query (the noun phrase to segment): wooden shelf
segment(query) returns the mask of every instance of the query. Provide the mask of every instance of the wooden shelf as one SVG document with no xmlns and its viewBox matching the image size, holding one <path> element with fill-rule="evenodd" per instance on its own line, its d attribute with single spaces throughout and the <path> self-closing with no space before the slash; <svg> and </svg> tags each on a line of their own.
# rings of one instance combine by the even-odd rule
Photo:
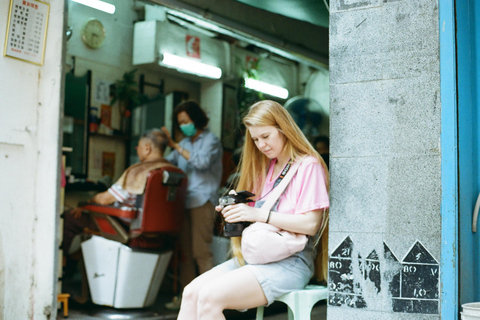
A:
<svg viewBox="0 0 480 320">
<path fill-rule="evenodd" d="M 128 136 L 118 135 L 110 135 L 99 133 L 89 133 L 89 136 L 92 137 L 101 137 L 110 139 L 123 140 L 128 140 L 132 139 Z"/>
</svg>

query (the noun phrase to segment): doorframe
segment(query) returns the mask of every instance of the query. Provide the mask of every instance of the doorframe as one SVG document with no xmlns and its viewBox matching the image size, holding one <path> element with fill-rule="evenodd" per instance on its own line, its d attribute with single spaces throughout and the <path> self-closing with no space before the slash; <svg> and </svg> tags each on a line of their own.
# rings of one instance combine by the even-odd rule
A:
<svg viewBox="0 0 480 320">
<path fill-rule="evenodd" d="M 457 320 L 459 315 L 458 254 L 459 225 L 458 198 L 458 134 L 457 83 L 455 9 L 455 0 L 439 0 L 439 9 L 440 59 L 441 133 L 441 182 L 442 186 L 441 215 L 442 219 L 441 272 L 441 318 Z"/>
</svg>

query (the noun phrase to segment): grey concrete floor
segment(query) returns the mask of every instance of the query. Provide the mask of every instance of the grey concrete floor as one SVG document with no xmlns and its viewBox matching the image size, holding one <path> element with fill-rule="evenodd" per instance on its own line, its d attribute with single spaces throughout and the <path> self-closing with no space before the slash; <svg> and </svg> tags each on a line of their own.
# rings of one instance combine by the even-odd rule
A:
<svg viewBox="0 0 480 320">
<path fill-rule="evenodd" d="M 155 303 L 150 307 L 143 309 L 115 309 L 110 307 L 100 306 L 94 304 L 90 302 L 83 304 L 76 303 L 74 297 L 78 297 L 82 296 L 82 278 L 81 273 L 82 265 L 80 263 L 74 267 L 69 276 L 64 279 L 62 291 L 65 293 L 70 293 L 68 319 L 79 320 L 125 319 L 152 320 L 159 320 L 176 319 L 178 312 L 165 309 L 165 304 L 171 301 L 174 295 L 173 288 L 173 276 L 168 270 L 163 281 Z M 265 320 L 288 320 L 288 307 L 281 302 L 274 302 L 271 306 L 265 308 L 264 317 Z M 241 312 L 234 310 L 226 310 L 224 313 L 227 320 L 254 320 L 256 317 L 256 309 L 252 309 L 245 312 Z M 319 301 L 312 310 L 311 317 L 312 320 L 326 320 L 326 301 Z M 63 314 L 63 309 L 60 309 L 56 319 L 64 319 Z M 84 297 L 87 290 L 88 292 L 88 285 L 84 281 Z"/>
<path fill-rule="evenodd" d="M 92 306 L 90 307 L 76 307 L 70 308 L 68 319 L 81 320 L 121 319 L 155 320 L 168 320 L 177 318 L 177 313 L 169 311 L 164 312 L 156 310 L 158 308 L 152 307 L 147 309 L 147 312 L 143 311 L 125 310 L 123 311 L 105 307 Z M 264 320 L 288 320 L 287 307 L 280 302 L 276 302 L 270 307 L 265 309 Z M 255 320 L 255 310 L 250 310 L 243 313 L 230 310 L 225 312 L 226 318 L 228 320 Z M 326 320 L 326 302 L 323 301 L 314 306 L 312 310 L 311 317 L 312 320 Z M 57 319 L 63 319 L 63 313 L 60 309 Z"/>
<path fill-rule="evenodd" d="M 173 295 L 170 290 L 171 286 L 167 277 L 162 285 L 158 296 L 154 305 L 148 308 L 142 309 L 128 309 L 130 310 L 115 309 L 108 307 L 95 305 L 90 302 L 83 304 L 78 304 L 73 300 L 73 296 L 80 296 L 81 288 L 81 276 L 78 274 L 69 280 L 64 282 L 64 291 L 73 295 L 69 300 L 69 308 L 68 319 L 73 320 L 91 320 L 114 319 L 162 320 L 177 319 L 177 312 L 168 310 L 164 307 L 167 302 L 171 301 Z M 288 320 L 287 306 L 280 302 L 275 302 L 269 307 L 265 309 L 264 320 Z M 256 316 L 256 309 L 252 309 L 245 312 L 241 312 L 233 310 L 226 310 L 224 313 L 227 320 L 254 320 Z M 311 317 L 312 320 L 326 320 L 326 301 L 321 301 L 316 304 L 312 310 Z M 63 314 L 63 308 L 58 311 L 57 319 L 64 319 Z"/>
</svg>

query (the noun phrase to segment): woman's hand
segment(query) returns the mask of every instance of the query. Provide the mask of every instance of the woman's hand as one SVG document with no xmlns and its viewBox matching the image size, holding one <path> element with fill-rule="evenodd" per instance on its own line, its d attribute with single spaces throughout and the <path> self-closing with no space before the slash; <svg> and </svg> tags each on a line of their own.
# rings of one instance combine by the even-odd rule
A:
<svg viewBox="0 0 480 320">
<path fill-rule="evenodd" d="M 161 130 L 164 132 L 168 139 L 168 146 L 174 149 L 176 149 L 176 144 L 171 137 L 171 135 L 169 131 L 166 127 L 162 127 Z"/>
<path fill-rule="evenodd" d="M 215 207 L 215 209 L 217 212 L 221 212 L 222 211 L 224 207 L 219 205 Z M 235 195 L 236 193 L 237 192 L 233 189 L 232 189 L 227 193 L 230 195 Z"/>
<path fill-rule="evenodd" d="M 269 213 L 264 210 L 257 208 L 255 208 L 243 203 L 238 204 L 230 205 L 221 210 L 220 206 L 216 206 L 216 210 L 221 212 L 224 217 L 225 221 L 229 223 L 234 223 L 238 222 L 245 221 L 251 222 L 260 221 L 264 222 L 268 214 Z"/>
</svg>

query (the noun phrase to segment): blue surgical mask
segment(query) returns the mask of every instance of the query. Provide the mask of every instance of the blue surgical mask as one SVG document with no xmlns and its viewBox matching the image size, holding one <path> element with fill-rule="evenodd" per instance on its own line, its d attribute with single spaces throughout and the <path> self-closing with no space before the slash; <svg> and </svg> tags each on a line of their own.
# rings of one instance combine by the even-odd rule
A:
<svg viewBox="0 0 480 320">
<path fill-rule="evenodd" d="M 189 124 L 184 124 L 180 125 L 180 128 L 182 132 L 185 136 L 190 137 L 194 136 L 197 132 L 197 130 L 195 127 L 194 123 L 187 123 Z"/>
</svg>

